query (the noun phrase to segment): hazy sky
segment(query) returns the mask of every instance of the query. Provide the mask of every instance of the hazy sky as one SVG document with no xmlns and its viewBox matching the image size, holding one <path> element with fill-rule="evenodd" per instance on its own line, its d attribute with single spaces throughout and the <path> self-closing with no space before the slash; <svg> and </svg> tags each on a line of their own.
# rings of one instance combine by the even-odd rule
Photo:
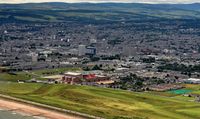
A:
<svg viewBox="0 0 200 119">
<path fill-rule="evenodd" d="M 129 2 L 144 3 L 190 3 L 199 2 L 200 4 L 200 0 L 0 0 L 0 3 L 20 3 L 35 2 L 71 2 L 69 3 L 76 2 L 96 2 L 94 3 L 99 2 Z"/>
</svg>

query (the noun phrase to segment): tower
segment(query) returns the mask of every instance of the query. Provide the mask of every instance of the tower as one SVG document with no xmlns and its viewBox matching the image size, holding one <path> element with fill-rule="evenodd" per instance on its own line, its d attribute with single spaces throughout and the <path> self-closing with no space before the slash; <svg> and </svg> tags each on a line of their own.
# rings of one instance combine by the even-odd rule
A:
<svg viewBox="0 0 200 119">
<path fill-rule="evenodd" d="M 78 50 L 78 55 L 81 56 L 85 55 L 86 51 L 86 46 L 84 45 L 79 45 Z"/>
</svg>

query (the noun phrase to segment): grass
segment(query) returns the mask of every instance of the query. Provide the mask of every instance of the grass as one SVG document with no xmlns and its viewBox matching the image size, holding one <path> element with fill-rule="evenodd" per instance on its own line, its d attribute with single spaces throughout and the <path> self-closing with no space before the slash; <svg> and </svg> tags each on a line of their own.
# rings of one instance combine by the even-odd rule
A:
<svg viewBox="0 0 200 119">
<path fill-rule="evenodd" d="M 26 72 L 16 72 L 15 74 L 5 73 L 0 73 L 0 81 L 7 81 L 16 82 L 18 80 L 29 80 L 33 78 L 35 78 L 39 80 L 42 79 L 41 77 L 45 76 L 58 74 L 63 73 L 69 71 L 79 71 L 82 69 L 78 68 L 55 68 L 57 69 L 52 69 L 38 70 Z"/>
<path fill-rule="evenodd" d="M 28 100 L 41 103 L 76 111 L 93 115 L 103 117 L 110 119 L 170 119 L 196 119 L 200 118 L 200 113 L 196 110 L 200 110 L 200 104 L 193 102 L 189 102 L 185 100 L 162 96 L 146 93 L 140 93 L 118 90 L 108 89 L 104 88 L 100 88 L 85 86 L 81 86 L 58 84 L 54 85 L 44 84 L 26 84 L 8 83 L 2 82 L 0 85 L 0 91 L 1 93 Z"/>
<path fill-rule="evenodd" d="M 15 74 L 5 73 L 0 73 L 0 81 L 15 81 L 16 82 L 18 80 L 26 80 L 31 79 L 32 75 L 30 75 L 26 73 L 22 72 L 19 72 Z"/>
<path fill-rule="evenodd" d="M 196 94 L 200 95 L 200 85 L 194 84 L 188 84 L 184 86 L 186 87 L 186 89 L 192 90 L 191 94 Z"/>
<path fill-rule="evenodd" d="M 148 94 L 157 95 L 168 97 L 173 97 L 178 95 L 176 94 L 168 92 L 170 91 L 165 92 L 151 91 L 147 92 Z"/>
<path fill-rule="evenodd" d="M 23 84 L 17 84 L 16 86 L 16 83 L 6 82 L 0 82 L 0 87 L 1 85 L 0 92 L 3 93 L 13 93 L 14 90 L 14 94 L 15 93 L 19 94 L 30 93 L 35 90 L 41 87 L 41 84 L 32 84 L 30 83 L 25 85 Z M 29 87 L 31 88 L 26 88 Z"/>
</svg>

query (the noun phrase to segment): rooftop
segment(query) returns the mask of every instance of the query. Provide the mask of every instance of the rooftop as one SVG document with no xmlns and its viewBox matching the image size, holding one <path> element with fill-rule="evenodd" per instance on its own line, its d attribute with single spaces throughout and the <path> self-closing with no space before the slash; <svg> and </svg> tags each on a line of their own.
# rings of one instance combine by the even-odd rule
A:
<svg viewBox="0 0 200 119">
<path fill-rule="evenodd" d="M 81 73 L 79 72 L 67 72 L 63 74 L 68 75 L 75 75 L 73 76 L 81 75 Z"/>
</svg>

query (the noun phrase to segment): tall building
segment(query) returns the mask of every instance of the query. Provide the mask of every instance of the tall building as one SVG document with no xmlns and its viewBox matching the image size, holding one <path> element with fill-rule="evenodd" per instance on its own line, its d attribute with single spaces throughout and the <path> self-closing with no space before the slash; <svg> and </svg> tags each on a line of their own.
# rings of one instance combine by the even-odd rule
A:
<svg viewBox="0 0 200 119">
<path fill-rule="evenodd" d="M 55 40 L 56 39 L 56 35 L 53 35 L 52 39 Z"/>
<path fill-rule="evenodd" d="M 86 55 L 88 55 L 92 56 L 96 55 L 96 48 L 94 47 L 90 47 L 90 46 L 86 48 Z"/>
<path fill-rule="evenodd" d="M 78 55 L 81 56 L 82 56 L 86 54 L 86 46 L 84 45 L 79 45 L 78 48 Z"/>
<path fill-rule="evenodd" d="M 37 62 L 38 60 L 38 54 L 36 53 L 31 53 L 32 62 Z"/>
</svg>

